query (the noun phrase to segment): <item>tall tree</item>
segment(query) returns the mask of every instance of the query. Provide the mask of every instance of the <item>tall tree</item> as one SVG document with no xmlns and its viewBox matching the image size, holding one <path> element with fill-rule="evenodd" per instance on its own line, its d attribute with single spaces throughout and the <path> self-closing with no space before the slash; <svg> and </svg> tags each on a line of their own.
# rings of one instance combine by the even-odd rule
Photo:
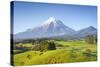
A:
<svg viewBox="0 0 100 67">
<path fill-rule="evenodd" d="M 96 41 L 96 37 L 92 35 L 88 35 L 87 37 L 86 35 L 85 41 L 90 44 L 94 44 Z"/>
</svg>

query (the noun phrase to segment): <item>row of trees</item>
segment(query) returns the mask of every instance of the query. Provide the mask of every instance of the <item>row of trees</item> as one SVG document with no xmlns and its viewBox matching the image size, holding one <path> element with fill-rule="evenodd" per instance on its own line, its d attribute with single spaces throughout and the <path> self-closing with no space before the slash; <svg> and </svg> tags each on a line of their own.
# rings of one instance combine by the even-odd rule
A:
<svg viewBox="0 0 100 67">
<path fill-rule="evenodd" d="M 14 49 L 23 50 L 29 50 L 42 51 L 40 52 L 50 50 L 55 50 L 56 48 L 56 43 L 55 45 L 54 41 L 46 40 L 42 39 L 44 40 L 41 39 L 37 39 L 39 40 L 24 40 L 20 42 L 18 42 L 15 44 L 14 45 Z M 31 43 L 33 45 L 31 47 L 25 46 L 23 45 Z"/>
</svg>

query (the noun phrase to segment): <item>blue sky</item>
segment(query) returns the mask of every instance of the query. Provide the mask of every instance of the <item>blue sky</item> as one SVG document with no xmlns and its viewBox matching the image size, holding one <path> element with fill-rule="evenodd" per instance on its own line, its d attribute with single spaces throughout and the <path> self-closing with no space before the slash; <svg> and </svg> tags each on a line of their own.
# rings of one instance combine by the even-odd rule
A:
<svg viewBox="0 0 100 67">
<path fill-rule="evenodd" d="M 14 7 L 13 5 L 14 9 L 14 34 L 20 32 L 22 32 L 28 29 L 33 28 L 40 25 L 46 20 L 50 17 L 53 16 L 60 20 L 67 26 L 75 30 L 76 30 L 76 31 L 89 26 L 93 26 L 96 27 L 97 21 L 97 7 L 95 6 L 89 6 L 75 5 L 63 4 L 65 5 L 59 4 L 51 4 L 45 3 L 41 3 L 25 2 L 18 1 L 14 2 Z"/>
</svg>

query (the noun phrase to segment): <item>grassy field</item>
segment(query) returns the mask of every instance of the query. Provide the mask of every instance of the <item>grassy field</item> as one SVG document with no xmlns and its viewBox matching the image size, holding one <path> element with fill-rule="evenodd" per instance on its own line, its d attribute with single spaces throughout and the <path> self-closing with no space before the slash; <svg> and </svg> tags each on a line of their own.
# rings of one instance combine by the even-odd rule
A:
<svg viewBox="0 0 100 67">
<path fill-rule="evenodd" d="M 24 52 L 20 52 L 16 54 L 14 54 L 14 64 L 15 66 L 22 65 L 29 65 L 44 64 L 48 64 L 63 63 L 78 62 L 92 61 L 96 61 L 97 59 L 97 45 L 95 44 L 87 44 L 86 42 L 82 41 L 53 41 L 55 42 L 57 47 L 56 48 L 58 49 L 54 50 L 48 50 L 44 52 L 29 50 Z M 33 45 L 31 44 L 24 44 L 22 45 L 30 47 Z M 16 53 L 18 50 L 15 50 Z"/>
</svg>

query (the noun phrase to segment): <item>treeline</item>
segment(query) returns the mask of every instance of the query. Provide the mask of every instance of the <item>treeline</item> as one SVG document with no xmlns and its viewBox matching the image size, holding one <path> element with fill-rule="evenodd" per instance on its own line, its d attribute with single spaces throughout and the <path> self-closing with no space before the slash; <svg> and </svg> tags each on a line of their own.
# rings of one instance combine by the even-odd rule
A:
<svg viewBox="0 0 100 67">
<path fill-rule="evenodd" d="M 50 50 L 55 50 L 56 49 L 56 45 L 53 40 L 49 40 L 41 39 L 36 40 L 28 39 L 29 40 L 24 40 L 19 42 L 15 42 L 14 47 L 15 50 L 29 50 L 42 51 L 40 52 Z M 31 47 L 25 46 L 27 44 L 32 44 L 32 46 Z"/>
</svg>

